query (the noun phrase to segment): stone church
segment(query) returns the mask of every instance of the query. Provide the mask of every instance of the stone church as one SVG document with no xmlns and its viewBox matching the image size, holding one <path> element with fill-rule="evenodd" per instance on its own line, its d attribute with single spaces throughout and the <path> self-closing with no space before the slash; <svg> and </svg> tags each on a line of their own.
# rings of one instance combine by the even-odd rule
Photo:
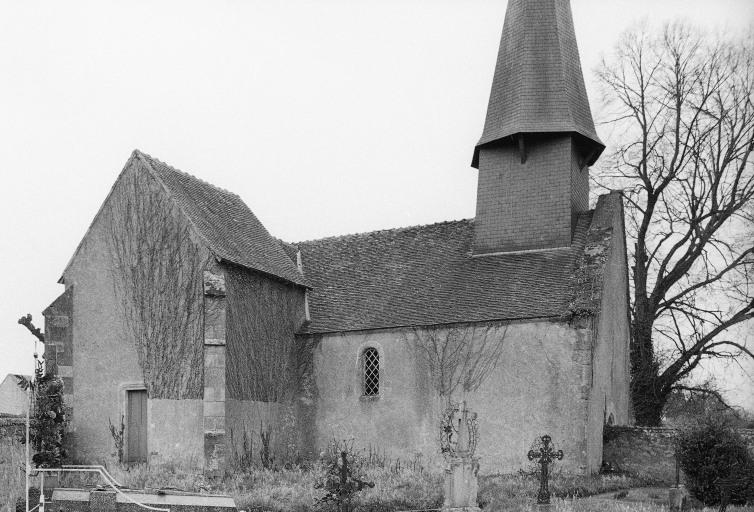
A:
<svg viewBox="0 0 754 512">
<path fill-rule="evenodd" d="M 594 209 L 589 206 L 589 170 L 605 148 L 596 133 L 586 92 L 568 0 L 509 0 L 482 135 L 472 154 L 472 166 L 479 170 L 475 218 L 292 243 L 281 241 L 269 233 L 239 196 L 198 179 L 138 150 L 133 152 L 60 278 L 66 290 L 44 311 L 49 361 L 55 361 L 72 414 L 71 432 L 77 460 L 93 462 L 107 459 L 114 450 L 113 432 L 123 431 L 125 462 L 177 461 L 215 472 L 231 470 L 249 457 L 257 464 L 316 455 L 333 439 L 353 439 L 356 446 L 404 459 L 439 460 L 439 419 L 447 401 L 465 400 L 477 414 L 482 472 L 512 472 L 527 465 L 526 452 L 537 437 L 547 433 L 565 453 L 563 469 L 584 473 L 597 471 L 602 460 L 602 425 L 629 423 L 629 323 L 627 262 L 621 194 L 614 192 L 597 197 Z"/>
</svg>

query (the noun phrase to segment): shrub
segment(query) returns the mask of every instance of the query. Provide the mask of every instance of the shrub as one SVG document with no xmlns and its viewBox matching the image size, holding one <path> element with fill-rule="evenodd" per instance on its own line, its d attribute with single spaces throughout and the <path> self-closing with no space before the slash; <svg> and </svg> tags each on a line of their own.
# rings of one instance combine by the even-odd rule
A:
<svg viewBox="0 0 754 512">
<path fill-rule="evenodd" d="M 325 494 L 316 501 L 323 508 L 327 508 L 327 505 L 332 505 L 340 512 L 349 512 L 352 508 L 353 502 L 357 494 L 366 487 L 374 487 L 374 483 L 365 481 L 364 470 L 364 458 L 354 451 L 352 441 L 346 441 L 340 442 L 333 440 L 322 458 L 325 470 L 324 477 L 314 487 L 323 490 Z"/>
<path fill-rule="evenodd" d="M 35 504 L 39 503 L 41 494 L 39 488 L 34 487 L 30 487 L 28 492 L 29 508 L 33 508 Z M 23 495 L 16 499 L 15 506 L 15 512 L 25 512 L 26 508 L 26 502 L 24 499 Z"/>
<path fill-rule="evenodd" d="M 707 505 L 720 503 L 720 490 L 715 482 L 719 478 L 727 478 L 735 476 L 743 476 L 746 472 L 754 470 L 754 461 L 748 451 L 745 440 L 728 425 L 710 418 L 680 434 L 677 440 L 677 455 L 679 463 L 687 479 L 687 485 L 692 496 Z M 731 494 L 731 503 L 741 504 L 746 501 L 742 493 L 743 489 L 738 492 L 735 488 Z"/>
<path fill-rule="evenodd" d="M 35 372 L 35 380 L 32 384 L 24 379 L 19 379 L 19 386 L 25 389 L 30 386 L 34 386 L 34 398 L 33 415 L 30 421 L 30 437 L 31 445 L 35 453 L 32 458 L 32 462 L 38 467 L 43 468 L 59 467 L 67 455 L 65 444 L 65 437 L 67 422 L 66 412 L 62 397 L 63 389 L 63 380 L 51 372 L 43 373 L 40 365 Z"/>
</svg>

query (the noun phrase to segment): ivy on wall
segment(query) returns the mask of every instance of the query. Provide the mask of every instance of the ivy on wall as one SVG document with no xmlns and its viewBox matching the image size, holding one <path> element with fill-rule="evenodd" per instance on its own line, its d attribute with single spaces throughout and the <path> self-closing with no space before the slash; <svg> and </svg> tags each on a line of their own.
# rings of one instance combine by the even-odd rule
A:
<svg viewBox="0 0 754 512">
<path fill-rule="evenodd" d="M 202 275 L 204 260 L 202 251 L 192 238 L 190 226 L 170 197 L 148 170 L 136 166 L 123 174 L 116 191 L 109 202 L 107 211 L 109 243 L 114 291 L 122 306 L 126 326 L 132 334 L 149 398 L 181 399 L 202 397 L 203 346 L 201 305 L 203 296 Z"/>
<path fill-rule="evenodd" d="M 226 335 L 227 364 L 226 371 L 228 397 L 233 399 L 283 403 L 291 401 L 300 386 L 299 369 L 299 345 L 294 334 L 303 322 L 303 290 L 263 276 L 239 267 L 228 265 L 226 269 L 227 328 Z"/>
</svg>

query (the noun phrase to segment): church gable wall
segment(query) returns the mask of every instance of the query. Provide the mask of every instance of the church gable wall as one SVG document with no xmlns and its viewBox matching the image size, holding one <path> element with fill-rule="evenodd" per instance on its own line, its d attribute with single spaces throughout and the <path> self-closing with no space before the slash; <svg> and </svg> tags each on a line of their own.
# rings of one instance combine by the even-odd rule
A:
<svg viewBox="0 0 754 512">
<path fill-rule="evenodd" d="M 197 360 L 197 345 L 201 357 L 201 338 L 177 347 L 151 346 L 144 354 L 148 363 L 146 367 L 140 361 L 133 330 L 126 320 L 120 296 L 116 294 L 115 277 L 117 272 L 110 248 L 113 238 L 119 231 L 111 229 L 109 208 L 126 200 L 133 189 L 127 185 L 137 176 L 148 183 L 151 191 L 160 192 L 158 184 L 147 179 L 138 162 L 132 159 L 114 186 L 64 274 L 65 289 L 72 290 L 72 376 L 74 384 L 71 403 L 73 410 L 72 431 L 77 459 L 90 462 L 107 460 L 114 451 L 114 444 L 108 426 L 108 419 L 118 428 L 122 416 L 126 414 L 126 397 L 129 390 L 148 389 L 148 455 L 194 461 L 202 453 L 195 453 L 200 441 L 191 431 L 192 427 L 186 422 L 195 415 L 194 410 L 201 405 L 201 359 Z M 160 294 L 167 292 L 155 283 L 143 283 L 151 286 L 150 290 Z M 185 434 L 178 436 L 165 434 L 170 431 Z"/>
<path fill-rule="evenodd" d="M 562 466 L 573 471 L 586 471 L 586 421 L 591 365 L 591 329 L 577 329 L 564 322 L 541 321 L 512 323 L 507 328 L 494 331 L 503 347 L 499 364 L 477 390 L 466 395 L 469 406 L 479 414 L 479 448 L 482 473 L 513 472 L 529 465 L 525 455 L 537 437 L 548 433 L 557 447 L 566 453 Z M 316 415 L 317 445 L 321 449 L 332 439 L 353 438 L 358 448 L 371 448 L 394 458 L 411 459 L 420 454 L 424 464 L 437 469 L 441 458 L 438 449 L 439 424 L 442 404 L 432 384 L 429 370 L 414 343 L 412 330 L 383 330 L 377 331 L 324 335 L 314 352 L 316 386 L 320 395 Z M 376 349 L 380 357 L 380 390 L 378 396 L 364 396 L 362 354 L 369 348 Z"/>
<path fill-rule="evenodd" d="M 625 425 L 629 423 L 629 349 L 630 329 L 628 315 L 628 280 L 622 208 L 620 208 L 620 196 L 612 194 L 604 199 L 604 206 L 599 206 L 595 216 L 595 223 L 600 221 L 597 215 L 608 217 L 602 221 L 612 229 L 608 247 L 603 247 L 607 254 L 602 274 L 602 290 L 597 319 L 594 353 L 594 370 L 589 413 L 589 453 L 590 465 L 598 467 L 602 460 L 602 428 L 604 424 Z"/>
</svg>

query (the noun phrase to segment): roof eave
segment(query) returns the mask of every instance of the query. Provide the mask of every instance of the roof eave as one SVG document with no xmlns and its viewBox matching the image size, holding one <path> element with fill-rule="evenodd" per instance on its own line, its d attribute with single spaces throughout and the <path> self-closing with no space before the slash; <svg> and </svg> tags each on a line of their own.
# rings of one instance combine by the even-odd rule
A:
<svg viewBox="0 0 754 512">
<path fill-rule="evenodd" d="M 304 278 L 293 280 L 240 262 L 233 259 L 221 256 L 215 255 L 216 258 L 219 263 L 224 263 L 238 266 L 251 271 L 256 272 L 274 280 L 308 289 L 313 289 L 313 286 Z"/>
<path fill-rule="evenodd" d="M 544 128 L 536 130 L 526 130 L 507 132 L 488 139 L 484 137 L 480 139 L 474 149 L 471 166 L 477 169 L 479 168 L 479 155 L 481 148 L 490 146 L 510 138 L 511 140 L 519 134 L 553 134 L 560 133 L 576 135 L 582 143 L 588 146 L 586 164 L 591 167 L 597 160 L 603 152 L 606 147 L 596 134 L 590 134 L 580 130 L 575 130 L 548 129 Z"/>
</svg>

